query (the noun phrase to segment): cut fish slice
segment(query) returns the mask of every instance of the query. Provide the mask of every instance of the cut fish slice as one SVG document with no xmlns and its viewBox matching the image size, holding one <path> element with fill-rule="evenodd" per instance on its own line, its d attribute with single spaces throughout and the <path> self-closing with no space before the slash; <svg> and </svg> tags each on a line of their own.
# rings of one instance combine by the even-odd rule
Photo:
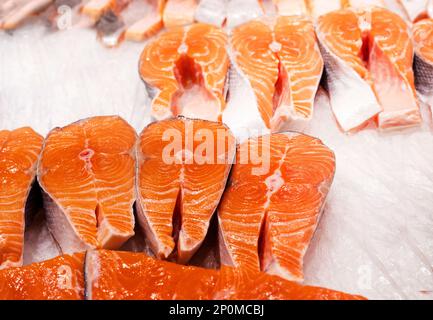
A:
<svg viewBox="0 0 433 320">
<path fill-rule="evenodd" d="M 186 263 L 198 249 L 205 238 L 211 218 L 222 195 L 235 154 L 235 140 L 228 128 L 219 123 L 200 120 L 192 120 L 179 118 L 152 123 L 144 129 L 140 137 L 138 156 L 139 163 L 138 182 L 138 200 L 137 205 L 139 221 L 154 253 L 160 259 L 166 258 L 173 253 L 177 240 L 177 260 L 181 263 Z"/>
<path fill-rule="evenodd" d="M 199 22 L 208 23 L 220 27 L 222 27 L 226 19 L 227 11 L 227 0 L 201 0 L 199 4 L 195 13 L 195 19 Z"/>
<path fill-rule="evenodd" d="M 87 15 L 95 21 L 99 20 L 103 14 L 107 12 L 108 11 L 112 11 L 116 10 L 116 5 L 117 7 L 118 1 L 116 0 L 91 0 L 84 4 L 84 5 L 81 10 L 83 14 Z"/>
<path fill-rule="evenodd" d="M 60 247 L 63 253 L 72 253 L 85 250 L 89 248 L 118 248 L 134 234 L 134 225 L 133 206 L 135 199 L 135 172 L 136 134 L 133 128 L 122 119 L 116 116 L 104 116 L 85 119 L 62 128 L 57 128 L 51 131 L 45 141 L 38 169 L 38 181 L 44 192 L 44 204 L 47 216 L 47 222 L 50 230 Z"/>
<path fill-rule="evenodd" d="M 226 80 L 229 64 L 229 58 L 226 50 L 227 42 L 227 36 L 220 28 L 206 24 L 196 24 L 186 27 L 175 27 L 162 34 L 146 46 L 140 58 L 140 75 L 145 83 L 152 101 L 151 112 L 153 118 L 161 120 L 180 115 L 188 117 L 216 121 L 220 121 L 225 104 Z"/>
<path fill-rule="evenodd" d="M 220 255 L 222 264 L 253 271 L 262 271 L 295 281 L 303 281 L 303 259 L 318 223 L 335 171 L 334 153 L 321 143 L 318 139 L 296 133 L 280 133 L 250 139 L 238 146 L 236 161 L 232 171 L 228 185 L 218 209 L 218 215 L 220 231 Z"/>
<path fill-rule="evenodd" d="M 427 104 L 433 109 L 433 19 L 425 19 L 415 24 L 413 28 L 413 37 L 415 44 L 415 63 L 416 85 L 417 89 Z"/>
<path fill-rule="evenodd" d="M 0 29 L 5 29 L 7 30 L 14 29 L 19 26 L 22 22 L 30 16 L 41 11 L 49 6 L 54 0 L 4 0 L 0 5 Z"/>
<path fill-rule="evenodd" d="M 197 0 L 168 0 L 163 13 L 163 23 L 165 27 L 170 28 L 178 26 L 182 26 L 194 23 L 194 18 L 197 7 Z"/>
<path fill-rule="evenodd" d="M 26 206 L 36 173 L 36 165 L 42 146 L 43 138 L 30 128 L 23 128 L 12 131 L 0 130 L 0 174 L 1 178 L 0 183 L 0 269 L 11 267 L 21 266 L 23 262 L 24 235 Z"/>
<path fill-rule="evenodd" d="M 312 118 L 314 100 L 320 81 L 323 69 L 323 63 L 312 24 L 307 18 L 292 16 L 283 16 L 273 20 L 255 20 L 242 25 L 234 29 L 231 38 L 231 46 L 234 62 L 238 72 L 243 77 L 254 92 L 258 109 L 265 127 L 275 132 L 288 127 L 299 129 L 298 126 L 303 126 Z M 239 115 L 244 118 L 249 115 Z"/>
<path fill-rule="evenodd" d="M 86 298 L 90 300 L 117 300 L 122 299 L 145 300 L 207 300 L 218 299 L 245 300 L 274 299 L 287 300 L 291 299 L 298 300 L 337 300 L 346 299 L 351 300 L 364 299 L 363 297 L 343 293 L 327 289 L 299 285 L 270 275 L 225 267 L 220 271 L 209 270 L 195 267 L 187 267 L 167 262 L 155 260 L 141 253 L 116 252 L 101 250 L 88 252 L 85 265 L 86 283 Z"/>
<path fill-rule="evenodd" d="M 227 13 L 227 17 L 226 26 L 230 29 L 240 25 L 251 20 L 253 20 L 263 15 L 264 11 L 262 6 L 259 0 L 228 0 Z"/>
<path fill-rule="evenodd" d="M 142 41 L 154 35 L 163 28 L 162 14 L 164 9 L 165 0 L 158 0 L 156 7 L 152 11 L 148 13 L 143 17 L 128 27 L 125 33 L 125 39 L 133 41 Z"/>
<path fill-rule="evenodd" d="M 419 109 L 414 90 L 414 80 L 412 66 L 413 50 L 407 25 L 399 16 L 385 9 L 375 7 L 364 11 L 340 10 L 329 13 L 319 18 L 317 32 L 326 66 L 327 84 L 334 116 L 344 132 L 353 131 L 362 127 L 371 119 L 377 115 L 379 127 L 383 129 L 398 128 L 417 125 L 421 122 Z"/>
<path fill-rule="evenodd" d="M 0 300 L 82 300 L 84 297 L 84 278 L 83 271 L 84 253 L 62 256 L 51 260 L 18 268 L 12 268 L 0 271 Z"/>
</svg>

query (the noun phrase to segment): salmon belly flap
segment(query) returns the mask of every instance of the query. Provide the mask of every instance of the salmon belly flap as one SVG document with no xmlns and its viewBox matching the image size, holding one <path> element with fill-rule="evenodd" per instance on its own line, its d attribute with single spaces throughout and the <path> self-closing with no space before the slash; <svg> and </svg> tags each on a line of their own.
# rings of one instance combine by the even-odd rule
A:
<svg viewBox="0 0 433 320">
<path fill-rule="evenodd" d="M 235 138 L 227 127 L 220 123 L 182 118 L 176 118 L 153 123 L 143 130 L 139 138 L 138 150 L 137 209 L 138 220 L 155 255 L 160 259 L 174 258 L 181 263 L 186 263 L 198 249 L 206 236 L 210 221 L 223 193 L 235 154 Z"/>
<path fill-rule="evenodd" d="M 222 264 L 252 271 L 262 271 L 280 276 L 288 280 L 303 281 L 303 259 L 317 226 L 335 172 L 335 160 L 333 152 L 319 140 L 302 134 L 288 132 L 253 138 L 239 145 L 237 151 L 236 163 L 233 167 L 228 185 L 218 209 L 220 255 Z"/>
<path fill-rule="evenodd" d="M 327 85 L 330 97 L 331 105 L 334 115 L 342 130 L 348 132 L 360 129 L 373 120 L 377 122 L 378 127 L 383 130 L 417 126 L 421 124 L 421 117 L 415 89 L 413 66 L 413 46 L 408 25 L 400 16 L 386 9 L 374 7 L 363 10 L 346 9 L 331 12 L 319 18 L 317 24 L 317 33 L 325 63 Z"/>
<path fill-rule="evenodd" d="M 38 157 L 42 148 L 43 138 L 38 134 L 29 128 L 22 128 L 11 131 L 5 130 L 0 131 L 0 242 L 0 269 L 22 266 L 23 260 L 24 236 L 25 225 L 26 206 L 36 173 L 36 168 Z"/>
<path fill-rule="evenodd" d="M 305 286 L 263 273 L 229 267 L 224 267 L 220 270 L 209 270 L 197 267 L 184 266 L 164 261 L 156 260 L 141 253 L 119 252 L 101 250 L 87 252 L 85 267 L 86 281 L 86 298 L 92 300 L 116 300 L 121 299 L 144 300 L 212 300 L 216 299 L 237 300 L 268 300 L 272 299 L 287 300 L 352 300 L 365 299 L 360 296 L 352 295 L 324 288 Z"/>
<path fill-rule="evenodd" d="M 71 253 L 83 251 L 89 248 L 104 248 L 117 249 L 134 234 L 134 224 L 133 205 L 135 200 L 136 134 L 133 128 L 118 116 L 102 116 L 82 120 L 62 128 L 56 128 L 49 133 L 45 141 L 38 167 L 38 180 L 43 192 L 48 227 L 63 253 Z"/>
<path fill-rule="evenodd" d="M 262 123 L 267 128 L 274 132 L 289 128 L 301 128 L 312 118 L 314 101 L 323 71 L 323 62 L 317 42 L 312 22 L 306 18 L 294 16 L 283 16 L 273 19 L 260 19 L 249 22 L 234 29 L 230 39 L 232 58 L 235 69 L 248 84 L 253 91 Z"/>
<path fill-rule="evenodd" d="M 227 37 L 223 30 L 211 25 L 198 23 L 188 26 L 174 27 L 169 29 L 148 44 L 142 52 L 139 65 L 139 70 L 141 77 L 145 84 L 152 99 L 151 110 L 152 117 L 157 120 L 163 120 L 181 115 L 187 117 L 215 121 L 221 121 L 223 111 L 225 107 L 226 83 L 229 61 L 228 55 L 226 51 Z"/>
</svg>

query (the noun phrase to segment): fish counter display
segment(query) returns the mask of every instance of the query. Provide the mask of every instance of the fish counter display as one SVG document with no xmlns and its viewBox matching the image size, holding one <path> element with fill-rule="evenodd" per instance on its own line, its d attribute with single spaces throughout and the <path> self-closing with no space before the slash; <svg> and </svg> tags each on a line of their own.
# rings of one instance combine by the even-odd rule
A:
<svg viewBox="0 0 433 320">
<path fill-rule="evenodd" d="M 143 14 L 136 1 L 38 2 L 13 0 L 0 7 L 1 27 L 14 30 L 0 35 L 0 152 L 0 299 L 296 299 L 432 299 L 433 195 L 432 83 L 433 29 L 429 1 L 328 1 L 326 6 L 316 1 L 150 1 L 151 13 Z M 61 32 L 47 32 L 46 20 L 52 23 L 63 17 L 56 8 L 72 8 L 70 17 L 75 24 Z M 91 26 L 96 28 L 103 43 L 117 46 L 123 39 L 148 40 L 144 43 L 125 43 L 109 50 L 95 41 Z M 194 285 L 179 289 L 185 281 Z"/>
</svg>

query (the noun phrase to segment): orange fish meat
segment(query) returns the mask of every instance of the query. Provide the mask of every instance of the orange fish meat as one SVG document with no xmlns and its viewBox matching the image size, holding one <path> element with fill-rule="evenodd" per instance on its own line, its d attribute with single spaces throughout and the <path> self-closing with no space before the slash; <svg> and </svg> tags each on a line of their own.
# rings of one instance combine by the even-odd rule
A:
<svg viewBox="0 0 433 320">
<path fill-rule="evenodd" d="M 366 125 L 370 119 L 377 117 L 379 129 L 391 129 L 419 125 L 421 121 L 420 113 L 415 91 L 412 65 L 413 61 L 413 47 L 408 27 L 403 19 L 396 14 L 388 10 L 375 7 L 370 9 L 361 11 L 345 10 L 334 11 L 319 18 L 318 23 L 318 34 L 326 67 L 327 84 L 333 112 L 342 130 L 346 132 L 353 131 Z"/>
<path fill-rule="evenodd" d="M 328 289 L 300 285 L 265 273 L 234 269 L 229 267 L 223 267 L 221 271 L 202 269 L 203 268 L 182 266 L 168 262 L 156 260 L 141 253 L 117 252 L 101 250 L 99 251 L 88 251 L 85 264 L 86 284 L 86 298 L 92 300 L 201 300 L 223 299 L 238 300 L 263 300 L 268 299 L 293 300 L 338 300 L 343 299 L 354 300 L 365 298 Z"/>
<path fill-rule="evenodd" d="M 47 137 L 44 144 L 38 169 L 38 181 L 43 191 L 48 227 L 59 245 L 63 253 L 72 253 L 85 250 L 89 248 L 104 248 L 117 249 L 134 234 L 134 225 L 133 206 L 135 199 L 136 134 L 133 128 L 122 119 L 116 116 L 100 116 L 86 119 L 76 122 L 65 127 L 52 130 Z"/>
<path fill-rule="evenodd" d="M 26 205 L 36 173 L 36 168 L 38 157 L 42 148 L 43 138 L 30 128 L 21 128 L 13 131 L 4 130 L 0 131 L 0 174 L 1 178 L 0 183 L 0 269 L 11 267 L 21 266 L 23 262 L 24 232 L 25 226 Z"/>
<path fill-rule="evenodd" d="M 0 300 L 82 300 L 84 297 L 84 275 L 83 273 L 84 253 L 77 253 L 79 254 L 61 256 L 54 259 L 17 268 L 12 268 L 0 271 Z"/>
<path fill-rule="evenodd" d="M 256 272 L 261 271 L 280 276 L 288 280 L 303 281 L 303 259 L 318 224 L 335 171 L 335 160 L 333 152 L 319 140 L 302 134 L 288 132 L 252 138 L 238 146 L 236 161 L 233 167 L 228 185 L 218 209 L 220 253 L 222 264 Z"/>
<path fill-rule="evenodd" d="M 140 74 L 152 99 L 151 114 L 157 121 L 180 115 L 208 120 L 220 121 L 223 110 L 225 106 L 226 81 L 229 64 L 229 59 L 226 51 L 227 37 L 222 30 L 214 26 L 203 24 L 195 24 L 190 26 L 173 28 L 162 34 L 146 46 L 140 58 Z"/>
<path fill-rule="evenodd" d="M 250 85 L 255 95 L 261 120 L 265 127 L 275 132 L 290 126 L 296 126 L 303 125 L 311 119 L 313 114 L 313 106 L 315 97 L 323 71 L 323 63 L 312 23 L 306 18 L 293 16 L 289 17 L 283 16 L 274 20 L 264 19 L 251 21 L 234 29 L 231 38 L 231 45 L 234 61 L 238 72 Z"/>
<path fill-rule="evenodd" d="M 428 106 L 433 109 L 433 19 L 425 19 L 415 24 L 413 28 L 413 37 L 415 45 L 415 63 L 416 85 L 417 89 Z"/>
<path fill-rule="evenodd" d="M 198 249 L 203 241 L 208 230 L 210 220 L 222 195 L 235 154 L 235 139 L 229 129 L 220 123 L 201 120 L 191 120 L 183 118 L 178 118 L 153 123 L 143 130 L 139 138 L 138 155 L 138 199 L 137 203 L 138 219 L 141 225 L 153 251 L 157 257 L 163 259 L 167 258 L 172 254 L 176 254 L 179 262 L 186 263 Z M 177 254 L 175 249 L 177 239 Z"/>
</svg>

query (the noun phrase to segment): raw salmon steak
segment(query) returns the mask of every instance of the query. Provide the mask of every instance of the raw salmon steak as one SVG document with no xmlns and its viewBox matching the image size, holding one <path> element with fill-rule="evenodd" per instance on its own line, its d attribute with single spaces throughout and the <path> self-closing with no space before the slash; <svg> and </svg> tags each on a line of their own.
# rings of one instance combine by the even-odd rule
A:
<svg viewBox="0 0 433 320">
<path fill-rule="evenodd" d="M 23 267 L 9 269 L 0 271 L 0 300 L 82 300 L 84 297 L 84 275 L 83 273 L 84 253 L 77 253 L 79 254 L 61 256 L 44 262 L 36 263 Z"/>
<path fill-rule="evenodd" d="M 184 27 L 175 27 L 162 34 L 146 46 L 140 58 L 140 74 L 147 87 L 149 95 L 152 99 L 151 114 L 157 121 L 180 115 L 193 118 L 197 118 L 216 121 L 220 121 L 222 112 L 225 106 L 226 81 L 229 64 L 229 59 L 226 51 L 227 41 L 227 36 L 222 30 L 214 26 L 199 23 Z"/>
<path fill-rule="evenodd" d="M 369 120 L 377 116 L 379 129 L 388 129 L 419 125 L 421 121 L 420 113 L 415 91 L 412 65 L 413 61 L 413 48 L 408 27 L 402 18 L 396 14 L 385 9 L 375 7 L 368 10 L 357 11 L 349 10 L 340 10 L 329 13 L 319 18 L 317 32 L 320 41 L 326 68 L 327 84 L 331 102 L 331 106 L 336 119 L 343 131 L 347 132 L 356 130 L 367 124 Z"/>
<path fill-rule="evenodd" d="M 319 140 L 299 133 L 288 132 L 252 138 L 238 146 L 236 160 L 231 173 L 227 188 L 218 209 L 219 231 L 220 236 L 219 241 L 221 261 L 223 265 L 233 266 L 253 271 L 261 270 L 270 274 L 278 275 L 288 280 L 303 281 L 303 259 L 317 226 L 335 172 L 335 160 L 333 152 Z"/>
<path fill-rule="evenodd" d="M 134 223 L 133 206 L 135 199 L 136 134 L 133 128 L 121 118 L 116 116 L 103 116 L 85 119 L 74 123 L 62 128 L 56 128 L 50 132 L 45 141 L 38 167 L 38 180 L 43 192 L 48 226 L 63 253 L 72 253 L 85 250 L 89 248 L 109 248 L 117 249 L 134 234 Z"/>
<path fill-rule="evenodd" d="M 287 127 L 295 127 L 302 126 L 312 118 L 314 101 L 323 70 L 323 63 L 312 23 L 306 18 L 294 16 L 282 16 L 275 19 L 260 19 L 249 22 L 234 29 L 231 38 L 231 49 L 236 70 L 252 89 L 256 99 L 258 112 L 251 109 L 250 116 L 257 113 L 265 128 L 275 132 Z M 250 115 L 238 115 L 242 117 L 247 117 Z"/>
<path fill-rule="evenodd" d="M 163 13 L 163 23 L 165 27 L 169 28 L 177 26 L 182 26 L 194 23 L 194 18 L 197 7 L 197 0 L 168 0 Z"/>
<path fill-rule="evenodd" d="M 0 238 L 0 269 L 11 267 L 21 266 L 23 262 L 24 235 L 25 225 L 26 205 L 36 173 L 36 165 L 42 146 L 43 138 L 30 128 L 23 128 L 12 131 L 4 130 L 0 132 Z"/>
<path fill-rule="evenodd" d="M 288 300 L 292 299 L 301 300 L 317 300 L 364 299 L 362 297 L 322 288 L 304 286 L 264 273 L 226 267 L 219 271 L 178 265 L 168 262 L 156 260 L 141 253 L 118 252 L 101 250 L 87 252 L 85 267 L 86 281 L 86 298 L 92 300 L 123 300 L 127 299 L 140 300 L 210 300 L 214 299 L 247 300 L 258 300 L 271 299 Z"/>
<path fill-rule="evenodd" d="M 415 24 L 413 28 L 413 36 L 415 44 L 415 63 L 416 85 L 417 89 L 424 99 L 427 104 L 433 109 L 433 19 L 425 19 Z"/>
<path fill-rule="evenodd" d="M 187 262 L 198 249 L 206 236 L 210 220 L 222 195 L 235 154 L 235 139 L 229 129 L 220 123 L 201 120 L 191 120 L 183 118 L 176 118 L 153 123 L 143 130 L 139 139 L 138 154 L 138 165 L 139 169 L 137 181 L 138 187 L 137 215 L 151 248 L 157 257 L 163 259 L 174 253 L 177 239 L 177 260 L 182 263 Z"/>
</svg>

